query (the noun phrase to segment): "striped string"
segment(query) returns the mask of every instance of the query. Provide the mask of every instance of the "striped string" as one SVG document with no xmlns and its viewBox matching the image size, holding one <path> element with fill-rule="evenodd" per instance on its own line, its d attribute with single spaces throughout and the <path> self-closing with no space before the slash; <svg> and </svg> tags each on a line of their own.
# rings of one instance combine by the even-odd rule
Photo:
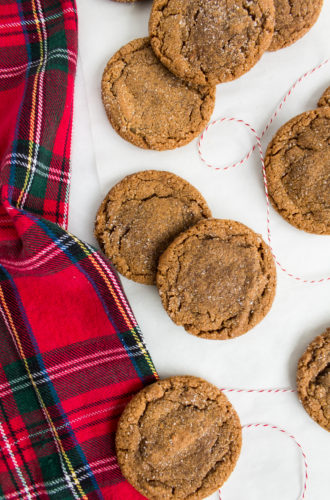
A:
<svg viewBox="0 0 330 500">
<path fill-rule="evenodd" d="M 309 284 L 315 284 L 330 281 L 330 276 L 317 279 L 306 279 L 289 272 L 279 261 L 272 246 L 270 223 L 270 205 L 267 180 L 264 161 L 264 156 L 262 151 L 261 140 L 274 120 L 276 118 L 286 102 L 288 98 L 299 84 L 308 77 L 329 63 L 330 59 L 327 59 L 311 70 L 306 72 L 292 85 L 275 110 L 266 126 L 260 136 L 252 126 L 243 120 L 230 117 L 223 117 L 213 121 L 209 124 L 201 135 L 198 142 L 198 153 L 202 161 L 206 166 L 215 170 L 227 170 L 243 164 L 249 159 L 255 149 L 257 148 L 260 158 L 264 185 L 264 189 L 266 200 L 267 235 L 268 243 L 275 261 L 279 268 L 290 277 L 297 281 Z M 225 122 L 235 122 L 245 126 L 254 135 L 256 142 L 250 151 L 240 160 L 232 164 L 221 167 L 216 167 L 205 160 L 202 153 L 202 143 L 208 130 L 216 124 Z"/>
<path fill-rule="evenodd" d="M 292 434 L 281 428 L 275 425 L 264 423 L 256 423 L 254 424 L 247 424 L 242 426 L 242 429 L 263 428 L 274 430 L 283 434 L 287 436 L 295 443 L 299 450 L 302 457 L 302 461 L 304 469 L 303 479 L 303 483 L 300 495 L 298 500 L 304 500 L 305 498 L 307 488 L 308 476 L 308 469 L 307 458 L 305 453 L 301 445 Z M 222 490 L 218 490 L 219 500 L 222 500 L 221 491 Z M 268 391 L 262 391 L 265 392 L 270 392 Z M 259 392 L 261 391 L 256 391 Z M 290 391 L 293 392 L 295 391 Z"/>
<path fill-rule="evenodd" d="M 294 393 L 297 391 L 294 389 L 290 388 L 286 388 L 266 389 L 245 389 L 225 388 L 221 388 L 219 389 L 224 392 L 249 393 Z"/>
</svg>

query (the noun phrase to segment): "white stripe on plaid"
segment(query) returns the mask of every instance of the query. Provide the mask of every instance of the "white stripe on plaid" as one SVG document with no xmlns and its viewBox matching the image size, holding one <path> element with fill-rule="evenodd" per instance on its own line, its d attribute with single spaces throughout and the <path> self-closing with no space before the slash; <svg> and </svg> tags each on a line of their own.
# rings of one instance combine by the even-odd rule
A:
<svg viewBox="0 0 330 500">
<path fill-rule="evenodd" d="M 58 254 L 62 253 L 62 251 L 68 248 L 75 243 L 75 242 L 70 239 L 65 245 L 64 242 L 65 240 L 70 238 L 70 235 L 64 234 L 32 257 L 31 258 L 16 262 L 5 259 L 0 260 L 1 264 L 6 266 L 8 268 L 19 268 L 21 267 L 25 270 L 30 270 L 35 269 L 39 267 L 47 262 L 51 260 Z M 41 261 L 41 257 L 48 253 L 49 255 L 45 257 Z M 58 248 L 54 250 L 57 246 Z M 29 262 L 31 265 L 29 266 Z"/>
<path fill-rule="evenodd" d="M 23 166 L 26 168 L 26 164 L 25 162 L 30 158 L 25 154 L 14 152 L 9 154 L 5 157 L 4 163 L 8 163 L 13 159 L 16 163 L 16 157 L 25 161 Z M 61 177 L 65 179 L 66 178 L 67 182 L 70 178 L 70 173 L 66 172 L 62 172 L 60 169 L 52 168 L 51 167 L 51 171 L 59 177 Z M 38 160 L 35 164 L 40 167 L 41 171 L 37 170 L 37 173 L 44 176 L 45 173 L 49 172 L 50 168 L 49 167 Z M 60 178 L 55 180 L 63 180 Z M 43 170 L 45 171 L 43 173 L 42 170 Z"/>
<path fill-rule="evenodd" d="M 109 362 L 110 360 L 113 361 L 127 358 L 126 353 L 121 355 L 115 356 L 110 356 L 103 359 L 88 363 L 79 366 L 73 367 L 65 371 L 52 375 L 52 380 L 56 379 L 61 378 L 69 374 L 71 374 L 77 371 L 86 369 L 91 368 L 97 365 Z M 26 389 L 30 387 L 30 383 L 21 384 L 21 385 L 10 389 L 6 391 L 1 391 L 0 397 L 3 398 L 19 391 Z M 41 379 L 34 382 L 36 386 L 50 383 L 46 379 Z M 133 358 L 141 356 L 141 352 L 137 352 L 130 355 L 131 358 Z"/>
<path fill-rule="evenodd" d="M 48 174 L 42 171 L 35 168 L 35 173 L 38 175 L 47 179 L 53 180 L 59 182 L 63 182 L 63 179 L 58 176 L 54 175 L 48 173 Z M 24 168 L 27 168 L 27 164 L 25 162 L 17 160 L 15 160 L 15 164 L 20 166 Z M 37 166 L 39 162 L 40 165 L 40 162 L 36 161 L 35 163 Z M 65 176 L 65 177 L 70 178 L 66 173 Z"/>
<path fill-rule="evenodd" d="M 132 322 L 134 327 L 137 327 L 137 322 L 129 305 L 125 297 L 121 288 L 117 283 L 118 279 L 113 270 L 111 266 L 105 264 L 105 262 L 100 257 L 96 251 L 87 243 L 85 243 L 86 247 L 92 252 L 94 257 L 96 258 L 109 278 L 111 283 L 113 284 L 130 318 Z"/>
<path fill-rule="evenodd" d="M 23 25 L 30 25 L 35 24 L 41 22 L 38 20 L 33 19 L 35 20 L 29 20 L 18 22 L 3 24 L 0 25 L 0 30 L 2 29 L 6 29 L 12 27 L 20 27 Z M 76 9 L 72 8 L 67 8 L 62 11 L 62 13 L 55 14 L 44 18 L 44 22 L 46 22 L 62 17 L 62 15 L 68 13 L 72 13 L 76 14 L 77 13 Z M 16 13 L 12 15 L 16 15 Z"/>
<path fill-rule="evenodd" d="M 45 483 L 37 483 L 32 486 L 26 487 L 30 490 L 34 487 L 39 493 L 54 494 L 61 492 L 66 489 L 66 485 L 58 486 L 56 485 L 62 483 L 64 478 L 59 478 L 49 481 L 45 481 Z M 90 463 L 90 467 L 96 467 L 99 465 L 108 463 L 107 467 L 100 468 L 93 470 L 93 474 L 96 475 L 105 472 L 109 470 L 118 469 L 119 471 L 119 467 L 114 456 L 107 459 L 103 459 Z M 86 474 L 85 472 L 88 466 L 87 464 L 79 468 L 76 471 L 79 481 L 81 481 L 90 477 L 91 477 L 91 473 Z M 0 497 L 1 500 L 13 499 L 20 496 L 24 493 L 23 489 L 14 493 L 7 494 L 6 497 Z M 30 498 L 35 498 L 38 496 L 34 493 L 32 493 Z M 82 473 L 85 473 L 85 474 L 81 476 Z M 46 485 L 47 491 L 45 488 Z"/>
<path fill-rule="evenodd" d="M 110 354 L 114 354 L 122 352 L 126 352 L 126 350 L 134 351 L 139 350 L 138 345 L 126 348 L 122 346 L 115 349 L 109 349 L 89 354 L 81 357 L 74 360 L 70 360 L 47 368 L 47 372 L 48 374 L 59 371 L 66 367 L 71 367 L 74 371 L 73 365 L 78 364 L 84 361 L 105 356 L 109 353 Z M 22 387 L 14 388 L 12 386 L 21 382 L 29 380 L 29 376 L 25 374 L 18 377 L 6 383 L 0 384 L 0 389 L 10 388 L 14 391 L 19 390 L 27 386 Z M 44 374 L 43 370 L 38 372 L 31 372 L 34 379 L 42 378 Z M 66 374 L 69 373 L 68 371 L 62 373 Z"/>
<path fill-rule="evenodd" d="M 18 464 L 13 451 L 11 448 L 8 437 L 7 437 L 2 425 L 1 421 L 0 424 L 0 432 L 4 442 L 5 446 L 7 449 L 13 463 L 18 476 L 20 480 L 23 485 L 23 490 L 27 496 L 28 499 L 32 499 L 33 497 L 29 492 L 29 488 L 24 477 L 22 472 Z"/>
<path fill-rule="evenodd" d="M 105 413 L 106 413 L 113 409 L 120 409 L 127 405 L 125 403 L 118 403 L 120 404 L 113 405 L 101 410 L 96 410 L 92 412 L 86 413 L 84 415 L 72 419 L 67 423 L 55 427 L 57 431 L 61 430 L 67 427 L 73 423 L 75 423 L 85 419 L 89 419 L 91 417 Z M 21 443 L 23 441 L 30 440 L 31 437 L 41 436 L 50 432 L 50 429 L 43 429 L 34 433 L 27 435 L 29 436 L 24 436 L 18 439 L 13 442 L 15 444 Z M 89 423 L 90 427 L 93 423 Z"/>
<path fill-rule="evenodd" d="M 16 67 L 10 68 L 0 68 L 0 79 L 3 78 L 15 77 L 25 73 L 28 67 L 30 68 L 37 67 L 40 63 L 40 58 L 32 63 L 26 63 L 22 65 Z M 66 51 L 65 49 L 58 48 L 56 49 L 52 49 L 48 57 L 47 62 L 51 59 L 56 58 L 62 58 L 70 60 L 72 63 L 76 64 L 77 58 L 76 54 L 70 50 Z"/>
<path fill-rule="evenodd" d="M 154 366 L 149 354 L 141 331 L 134 316 L 129 304 L 128 303 L 123 292 L 118 284 L 116 276 L 111 266 L 107 266 L 101 258 L 98 253 L 94 251 L 93 255 L 98 261 L 106 274 L 109 276 L 110 280 L 119 296 L 125 309 L 133 324 L 134 329 L 135 328 L 138 335 L 135 339 L 140 349 L 148 363 L 150 368 L 155 372 Z M 91 251 L 94 249 L 87 243 L 85 243 L 86 247 Z"/>
</svg>

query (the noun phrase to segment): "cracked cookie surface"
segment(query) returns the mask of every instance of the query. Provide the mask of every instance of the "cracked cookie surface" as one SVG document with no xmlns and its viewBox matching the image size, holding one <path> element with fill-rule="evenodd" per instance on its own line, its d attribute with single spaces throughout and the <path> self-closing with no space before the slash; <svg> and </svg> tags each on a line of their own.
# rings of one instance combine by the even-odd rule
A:
<svg viewBox="0 0 330 500">
<path fill-rule="evenodd" d="M 305 409 L 314 421 L 330 432 L 330 328 L 328 328 L 324 334 L 319 336 L 310 344 L 298 363 L 297 376 L 297 388 L 299 397 Z"/>
<path fill-rule="evenodd" d="M 179 77 L 197 85 L 216 84 L 237 78 L 252 68 L 269 46 L 272 38 L 274 25 L 274 6 L 272 0 L 201 0 L 154 0 L 149 21 L 149 31 L 152 47 L 160 61 Z"/>
<path fill-rule="evenodd" d="M 217 339 L 228 339 L 244 334 L 258 323 L 268 312 L 274 299 L 276 284 L 276 269 L 270 249 L 260 236 L 244 225 L 236 221 L 215 219 L 209 219 L 200 222 L 176 238 L 159 259 L 157 275 L 157 285 L 164 308 L 175 323 L 182 326 L 190 333 L 204 338 Z"/>
<path fill-rule="evenodd" d="M 162 380 L 144 388 L 129 402 L 120 418 L 116 435 L 116 446 L 118 462 L 125 478 L 141 493 L 151 500 L 180 499 L 198 500 L 206 497 L 218 489 L 226 480 L 234 468 L 241 450 L 241 427 L 239 419 L 233 407 L 224 394 L 216 387 L 202 379 L 190 376 L 178 376 Z"/>
<path fill-rule="evenodd" d="M 102 203 L 96 216 L 95 229 L 95 235 L 102 249 L 119 272 L 129 279 L 146 284 L 154 284 L 159 256 L 177 235 L 191 226 L 201 219 L 211 217 L 211 213 L 204 199 L 197 189 L 180 177 L 165 171 L 148 170 L 135 173 L 126 177 L 111 189 Z"/>
<path fill-rule="evenodd" d="M 206 86 L 192 87 L 172 74 L 158 61 L 151 48 L 149 38 L 142 38 L 133 41 L 121 48 L 109 61 L 104 71 L 102 81 L 102 99 L 109 121 L 120 136 L 135 145 L 145 149 L 166 150 L 185 145 L 195 138 L 205 127 L 208 122 L 213 110 L 215 101 L 215 87 Z"/>
<path fill-rule="evenodd" d="M 308 32 L 317 20 L 321 11 L 323 3 L 323 0 L 274 0 L 275 10 L 275 26 L 273 38 L 270 46 L 268 50 L 273 51 L 286 47 L 294 43 Z"/>
<path fill-rule="evenodd" d="M 281 127 L 269 145 L 266 153 L 265 164 L 268 186 L 269 196 L 273 206 L 287 221 L 299 229 L 316 234 L 330 234 L 330 107 L 324 106 L 295 117 Z"/>
</svg>

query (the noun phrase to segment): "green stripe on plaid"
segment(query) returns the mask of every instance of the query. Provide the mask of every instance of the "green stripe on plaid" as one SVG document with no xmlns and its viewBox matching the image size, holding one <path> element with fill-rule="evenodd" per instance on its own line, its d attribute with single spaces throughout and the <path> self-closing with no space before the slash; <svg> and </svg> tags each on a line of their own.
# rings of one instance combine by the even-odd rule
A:
<svg viewBox="0 0 330 500">
<path fill-rule="evenodd" d="M 22 462 L 22 466 L 24 469 L 25 473 L 29 479 L 32 485 L 33 483 L 33 478 L 28 462 L 24 460 L 24 457 L 22 451 L 18 445 L 16 448 L 17 449 L 17 453 Z M 5 408 L 3 404 L 0 399 L 0 409 L 1 411 L 0 415 L 2 415 L 3 419 L 3 420 L 6 424 L 9 430 L 10 434 L 10 438 L 14 440 L 15 438 L 15 434 L 12 427 L 10 420 L 5 410 Z"/>
<path fill-rule="evenodd" d="M 25 383 L 13 386 L 11 389 L 13 395 L 18 409 L 21 415 L 38 410 L 40 410 L 40 403 L 37 397 L 34 389 L 31 383 L 30 378 L 27 374 L 25 364 L 23 361 L 19 360 L 16 362 L 4 367 L 4 371 L 8 380 L 9 384 L 12 379 L 23 378 L 25 379 Z M 48 387 L 43 384 L 39 388 L 42 398 L 48 405 L 55 402 L 49 397 Z M 31 373 L 39 369 L 35 358 L 29 358 L 25 360 L 29 366 Z"/>
<path fill-rule="evenodd" d="M 143 339 L 139 326 L 137 326 L 131 330 L 119 333 L 118 335 L 126 349 L 136 370 L 140 377 L 144 379 L 147 384 L 148 380 L 148 375 L 151 382 L 154 377 L 154 373 L 151 369 L 152 362 L 150 357 L 145 355 L 141 350 L 138 356 L 134 355 L 133 347 L 137 347 L 136 346 L 138 338 L 139 340 L 147 352 L 148 352 Z"/>
<path fill-rule="evenodd" d="M 63 32 L 58 32 L 48 38 L 48 48 L 50 55 L 48 58 L 47 64 L 46 66 L 47 70 L 60 70 L 66 73 L 68 72 L 67 44 L 66 38 Z M 55 57 L 51 57 L 53 52 L 54 52 Z M 67 57 L 62 57 L 64 53 Z"/>
<path fill-rule="evenodd" d="M 39 144 L 37 152 L 37 156 L 33 159 L 32 165 L 33 171 L 33 179 L 28 192 L 33 196 L 43 199 L 45 199 L 46 191 L 49 186 L 49 175 L 51 175 L 53 182 L 59 187 L 68 183 L 70 177 L 66 173 L 67 168 L 63 171 L 62 165 L 63 163 L 63 156 L 56 157 L 53 151 L 49 150 Z M 12 160 L 18 168 L 15 169 L 15 177 L 13 181 L 13 186 L 19 190 L 23 188 L 25 180 L 28 160 L 27 150 L 32 142 L 22 139 L 13 141 L 14 152 L 12 155 Z M 58 200 L 57 190 L 54 190 L 54 200 Z"/>
</svg>

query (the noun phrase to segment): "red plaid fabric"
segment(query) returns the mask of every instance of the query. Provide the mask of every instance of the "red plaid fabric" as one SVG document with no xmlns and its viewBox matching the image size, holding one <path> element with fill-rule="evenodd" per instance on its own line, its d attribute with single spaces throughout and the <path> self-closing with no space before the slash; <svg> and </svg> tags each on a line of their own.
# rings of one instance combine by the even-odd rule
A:
<svg viewBox="0 0 330 500">
<path fill-rule="evenodd" d="M 0 0 L 0 291 L 0 499 L 132 499 L 143 498 L 122 478 L 114 452 L 114 434 L 118 417 L 131 396 L 145 384 L 154 381 L 157 375 L 117 276 L 110 264 L 101 254 L 66 231 L 68 212 L 69 166 L 72 114 L 73 88 L 77 51 L 77 20 L 74 0 Z"/>
</svg>

